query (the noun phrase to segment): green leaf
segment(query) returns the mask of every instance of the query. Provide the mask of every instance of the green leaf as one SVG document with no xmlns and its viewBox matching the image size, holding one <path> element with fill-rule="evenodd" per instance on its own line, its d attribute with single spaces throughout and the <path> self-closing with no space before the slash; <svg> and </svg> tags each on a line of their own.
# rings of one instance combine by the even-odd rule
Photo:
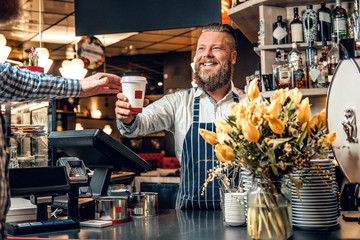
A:
<svg viewBox="0 0 360 240">
<path fill-rule="evenodd" d="M 277 167 L 275 166 L 276 162 L 276 156 L 274 150 L 269 150 L 267 153 L 267 155 L 269 159 L 272 164 L 271 163 L 271 168 L 275 176 L 279 176 L 279 172 Z"/>
<path fill-rule="evenodd" d="M 305 129 L 299 138 L 296 144 L 297 147 L 299 147 L 305 138 L 307 134 L 306 128 L 307 129 L 308 124 L 307 122 Z"/>
<path fill-rule="evenodd" d="M 271 148 L 274 150 L 275 149 L 281 144 L 282 144 L 291 140 L 292 138 L 293 137 L 290 137 L 286 138 L 279 138 L 270 140 L 268 143 L 269 146 L 273 146 Z"/>
</svg>

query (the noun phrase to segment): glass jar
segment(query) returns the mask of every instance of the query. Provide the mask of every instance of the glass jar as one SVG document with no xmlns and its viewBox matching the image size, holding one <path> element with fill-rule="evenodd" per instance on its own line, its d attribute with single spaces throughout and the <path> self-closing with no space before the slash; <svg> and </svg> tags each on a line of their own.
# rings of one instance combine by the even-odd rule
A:
<svg viewBox="0 0 360 240">
<path fill-rule="evenodd" d="M 250 237 L 254 239 L 289 239 L 292 235 L 291 193 L 284 180 L 272 182 L 262 178 L 256 178 L 251 189 L 248 193 L 247 200 L 247 230 Z"/>
<path fill-rule="evenodd" d="M 246 216 L 245 212 L 246 210 L 245 201 L 246 193 L 242 192 L 229 192 L 222 188 L 220 188 L 221 207 L 222 211 L 224 224 L 228 226 L 241 226 L 245 224 L 246 222 Z"/>
</svg>

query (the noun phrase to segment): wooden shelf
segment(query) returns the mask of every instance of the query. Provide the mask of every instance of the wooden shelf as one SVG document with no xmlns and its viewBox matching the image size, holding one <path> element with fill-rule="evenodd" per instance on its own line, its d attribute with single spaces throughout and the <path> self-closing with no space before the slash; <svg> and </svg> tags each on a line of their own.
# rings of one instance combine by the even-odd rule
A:
<svg viewBox="0 0 360 240">
<path fill-rule="evenodd" d="M 336 2 L 333 0 L 273 0 L 250 0 L 229 9 L 228 14 L 234 26 L 242 31 L 242 32 L 248 39 L 252 43 L 257 43 L 258 39 L 259 25 L 259 7 L 263 5 L 269 6 L 280 7 L 292 7 L 309 4 L 313 5 L 320 4 L 321 2 L 334 4 Z M 344 2 L 350 2 L 348 1 L 341 1 Z"/>
<path fill-rule="evenodd" d="M 75 118 L 80 119 L 93 120 L 100 121 L 98 120 L 103 121 L 113 121 L 116 119 L 112 118 L 99 118 L 101 119 L 86 117 L 82 117 L 78 116 Z"/>
<path fill-rule="evenodd" d="M 311 88 L 307 89 L 299 89 L 303 96 L 303 97 L 320 96 L 326 96 L 328 91 L 328 88 Z M 275 92 L 276 91 L 268 91 L 264 92 L 261 92 L 261 94 L 264 98 L 268 98 L 272 96 Z"/>
<path fill-rule="evenodd" d="M 260 52 L 262 50 L 270 50 L 274 51 L 279 48 L 282 49 L 291 50 L 292 48 L 292 43 L 288 43 L 290 44 L 271 45 L 267 45 L 256 47 L 254 47 L 254 51 L 256 52 Z M 297 43 L 297 48 L 300 50 L 304 50 L 309 46 L 308 43 Z M 322 42 L 314 42 L 314 46 L 312 46 L 318 49 L 321 49 L 322 45 Z M 329 47 L 331 44 L 330 40 L 327 44 Z"/>
</svg>

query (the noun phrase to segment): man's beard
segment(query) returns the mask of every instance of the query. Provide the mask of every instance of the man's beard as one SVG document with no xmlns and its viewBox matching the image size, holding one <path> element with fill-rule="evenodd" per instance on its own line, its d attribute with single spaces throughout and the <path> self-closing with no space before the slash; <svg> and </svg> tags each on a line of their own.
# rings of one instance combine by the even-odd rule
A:
<svg viewBox="0 0 360 240">
<path fill-rule="evenodd" d="M 20 13 L 20 7 L 19 0 L 1 0 L 0 3 L 0 25 L 4 24 L 18 17 Z"/>
<path fill-rule="evenodd" d="M 221 63 L 216 67 L 219 67 L 213 71 L 215 72 L 210 73 L 206 73 L 202 72 L 200 67 L 201 63 L 196 63 L 195 68 L 195 73 L 194 78 L 196 85 L 206 91 L 212 92 L 224 86 L 229 82 L 231 77 L 232 67 L 231 60 L 230 60 L 223 63 Z"/>
</svg>

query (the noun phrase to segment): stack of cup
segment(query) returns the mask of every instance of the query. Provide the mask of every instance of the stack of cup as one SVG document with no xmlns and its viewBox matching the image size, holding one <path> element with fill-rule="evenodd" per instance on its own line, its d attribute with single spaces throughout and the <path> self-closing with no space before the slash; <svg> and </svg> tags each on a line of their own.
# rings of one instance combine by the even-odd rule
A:
<svg viewBox="0 0 360 240">
<path fill-rule="evenodd" d="M 131 106 L 130 108 L 131 112 L 136 114 L 142 112 L 145 94 L 146 86 L 147 81 L 145 77 L 139 76 L 123 76 L 121 80 L 122 90 L 123 94 L 127 97 Z"/>
<path fill-rule="evenodd" d="M 242 193 L 226 192 L 228 193 L 224 193 L 223 212 L 224 217 L 224 221 L 227 225 L 232 226 L 240 226 L 245 224 L 246 222 L 245 209 L 245 199 L 246 193 Z"/>
</svg>

